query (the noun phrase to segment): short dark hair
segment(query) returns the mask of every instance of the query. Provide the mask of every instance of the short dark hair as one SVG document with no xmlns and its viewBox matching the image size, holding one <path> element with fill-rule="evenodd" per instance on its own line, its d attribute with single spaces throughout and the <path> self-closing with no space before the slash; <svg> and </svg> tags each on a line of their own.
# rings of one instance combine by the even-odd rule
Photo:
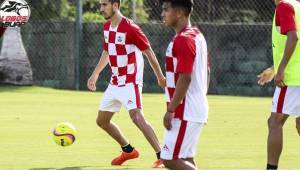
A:
<svg viewBox="0 0 300 170">
<path fill-rule="evenodd" d="M 193 9 L 194 4 L 193 0 L 162 0 L 162 2 L 168 2 L 172 4 L 170 5 L 174 8 L 182 8 L 185 12 L 186 16 L 190 15 Z"/>
<path fill-rule="evenodd" d="M 114 3 L 118 3 L 120 7 L 121 1 L 122 0 L 108 0 L 113 4 Z"/>
</svg>

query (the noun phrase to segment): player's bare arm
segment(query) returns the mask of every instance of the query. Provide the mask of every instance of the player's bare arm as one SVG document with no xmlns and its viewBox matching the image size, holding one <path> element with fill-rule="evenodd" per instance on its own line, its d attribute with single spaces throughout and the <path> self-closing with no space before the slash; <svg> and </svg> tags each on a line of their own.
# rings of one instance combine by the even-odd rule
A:
<svg viewBox="0 0 300 170">
<path fill-rule="evenodd" d="M 210 84 L 211 74 L 211 70 L 209 67 L 207 70 L 207 87 L 209 90 Z"/>
<path fill-rule="evenodd" d="M 270 67 L 266 69 L 257 76 L 258 77 L 258 81 L 257 83 L 262 86 L 272 81 L 275 75 L 274 68 L 273 66 L 271 67 Z"/>
<path fill-rule="evenodd" d="M 171 121 L 174 116 L 174 114 L 175 110 L 185 97 L 189 86 L 191 81 L 191 74 L 187 73 L 181 73 L 176 84 L 174 95 L 174 96 L 167 108 L 167 111 L 164 117 L 164 122 L 163 122 L 166 129 L 170 130 L 172 128 L 171 125 Z"/>
<path fill-rule="evenodd" d="M 287 33 L 287 39 L 286 43 L 283 57 L 278 68 L 277 74 L 275 76 L 274 80 L 276 85 L 280 87 L 284 87 L 285 86 L 284 81 L 284 72 L 287 65 L 289 61 L 295 50 L 298 40 L 298 36 L 296 31 L 290 31 L 288 32 Z"/>
<path fill-rule="evenodd" d="M 158 81 L 159 86 L 163 88 L 166 86 L 166 80 L 162 72 L 158 61 L 152 49 L 150 48 L 149 48 L 145 50 L 144 49 L 143 53 L 147 58 L 155 74 Z"/>
<path fill-rule="evenodd" d="M 108 64 L 109 60 L 109 56 L 107 51 L 103 50 L 101 57 L 99 61 L 92 74 L 88 80 L 87 85 L 88 89 L 92 91 L 96 91 L 96 83 L 98 79 L 99 75 L 106 66 Z"/>
</svg>

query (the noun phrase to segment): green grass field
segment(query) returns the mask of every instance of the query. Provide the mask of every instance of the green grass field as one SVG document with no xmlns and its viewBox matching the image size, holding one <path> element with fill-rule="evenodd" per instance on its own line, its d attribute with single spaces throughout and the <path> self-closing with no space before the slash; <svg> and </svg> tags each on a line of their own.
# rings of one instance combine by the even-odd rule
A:
<svg viewBox="0 0 300 170">
<path fill-rule="evenodd" d="M 141 151 L 141 158 L 126 163 L 126 165 L 119 167 L 110 167 L 110 162 L 113 157 L 120 153 L 120 147 L 107 134 L 96 126 L 95 120 L 97 113 L 98 103 L 102 93 L 80 92 L 57 90 L 38 87 L 15 87 L 5 86 L 0 88 L 0 170 L 12 169 L 21 170 L 50 170 L 54 169 L 65 170 L 110 170 L 117 169 L 140 170 L 148 170 L 155 158 L 154 152 L 138 130 L 131 121 L 127 113 L 123 108 L 120 113 L 116 114 L 113 120 L 119 125 L 132 144 Z M 267 118 L 270 110 L 271 98 L 257 98 L 222 96 L 209 96 L 210 111 L 209 116 L 209 122 L 203 131 L 200 141 L 196 158 L 199 168 L 204 170 L 265 169 L 266 156 Z M 286 123 L 284 130 L 284 150 L 282 154 L 280 165 L 281 169 L 300 169 L 300 140 L 295 128 L 295 119 L 291 117 Z M 146 117 L 153 125 L 161 141 L 163 133 L 162 119 L 165 109 L 164 94 L 143 94 L 144 113 Z M 58 122 L 67 121 L 72 123 L 76 126 L 78 133 L 76 141 L 72 146 L 63 148 L 55 144 L 52 139 L 52 129 Z"/>
</svg>

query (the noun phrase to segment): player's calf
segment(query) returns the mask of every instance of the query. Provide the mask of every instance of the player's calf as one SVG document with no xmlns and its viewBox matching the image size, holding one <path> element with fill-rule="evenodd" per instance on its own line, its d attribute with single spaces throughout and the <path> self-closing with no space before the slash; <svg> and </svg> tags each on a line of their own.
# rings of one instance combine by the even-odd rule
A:
<svg viewBox="0 0 300 170">
<path fill-rule="evenodd" d="M 130 115 L 131 118 L 134 123 L 140 130 L 146 138 L 147 140 L 151 145 L 155 151 L 156 153 L 157 159 L 160 159 L 160 147 L 159 142 L 153 128 L 152 127 L 144 118 L 143 114 L 142 113 L 139 109 L 134 109 L 129 111 Z"/>
<path fill-rule="evenodd" d="M 146 128 L 147 124 L 140 110 L 136 109 L 130 111 L 130 116 L 133 122 L 138 128 L 142 130 Z"/>
</svg>

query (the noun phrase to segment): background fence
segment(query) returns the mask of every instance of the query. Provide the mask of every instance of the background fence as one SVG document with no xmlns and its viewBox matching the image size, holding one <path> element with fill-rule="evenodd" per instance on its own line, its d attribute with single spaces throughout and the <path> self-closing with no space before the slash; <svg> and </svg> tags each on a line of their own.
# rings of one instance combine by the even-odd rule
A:
<svg viewBox="0 0 300 170">
<path fill-rule="evenodd" d="M 192 19 L 193 25 L 198 26 L 205 36 L 207 41 L 212 65 L 212 72 L 209 93 L 214 94 L 219 94 L 264 96 L 271 95 L 274 88 L 272 84 L 262 88 L 257 85 L 257 74 L 267 67 L 272 65 L 271 30 L 271 24 L 274 11 L 274 0 L 228 0 L 224 1 L 216 0 L 196 0 Z M 81 1 L 77 0 L 27 0 L 31 8 L 32 14 L 29 22 L 21 28 L 23 40 L 32 67 L 34 82 L 35 84 L 60 88 L 77 89 L 86 90 L 86 82 L 98 62 L 102 49 L 102 25 L 104 20 L 99 13 L 99 0 L 85 0 Z M 149 39 L 162 67 L 164 66 L 163 61 L 166 48 L 174 33 L 172 30 L 162 25 L 160 17 L 161 9 L 159 0 L 123 0 L 122 13 L 139 24 Z M 154 73 L 145 59 L 144 82 L 144 91 L 151 92 L 159 92 L 163 91 L 157 85 Z M 104 90 L 110 79 L 109 69 L 107 67 L 101 75 L 97 85 L 99 89 Z M 82 25 L 77 23 L 82 19 Z"/>
</svg>

